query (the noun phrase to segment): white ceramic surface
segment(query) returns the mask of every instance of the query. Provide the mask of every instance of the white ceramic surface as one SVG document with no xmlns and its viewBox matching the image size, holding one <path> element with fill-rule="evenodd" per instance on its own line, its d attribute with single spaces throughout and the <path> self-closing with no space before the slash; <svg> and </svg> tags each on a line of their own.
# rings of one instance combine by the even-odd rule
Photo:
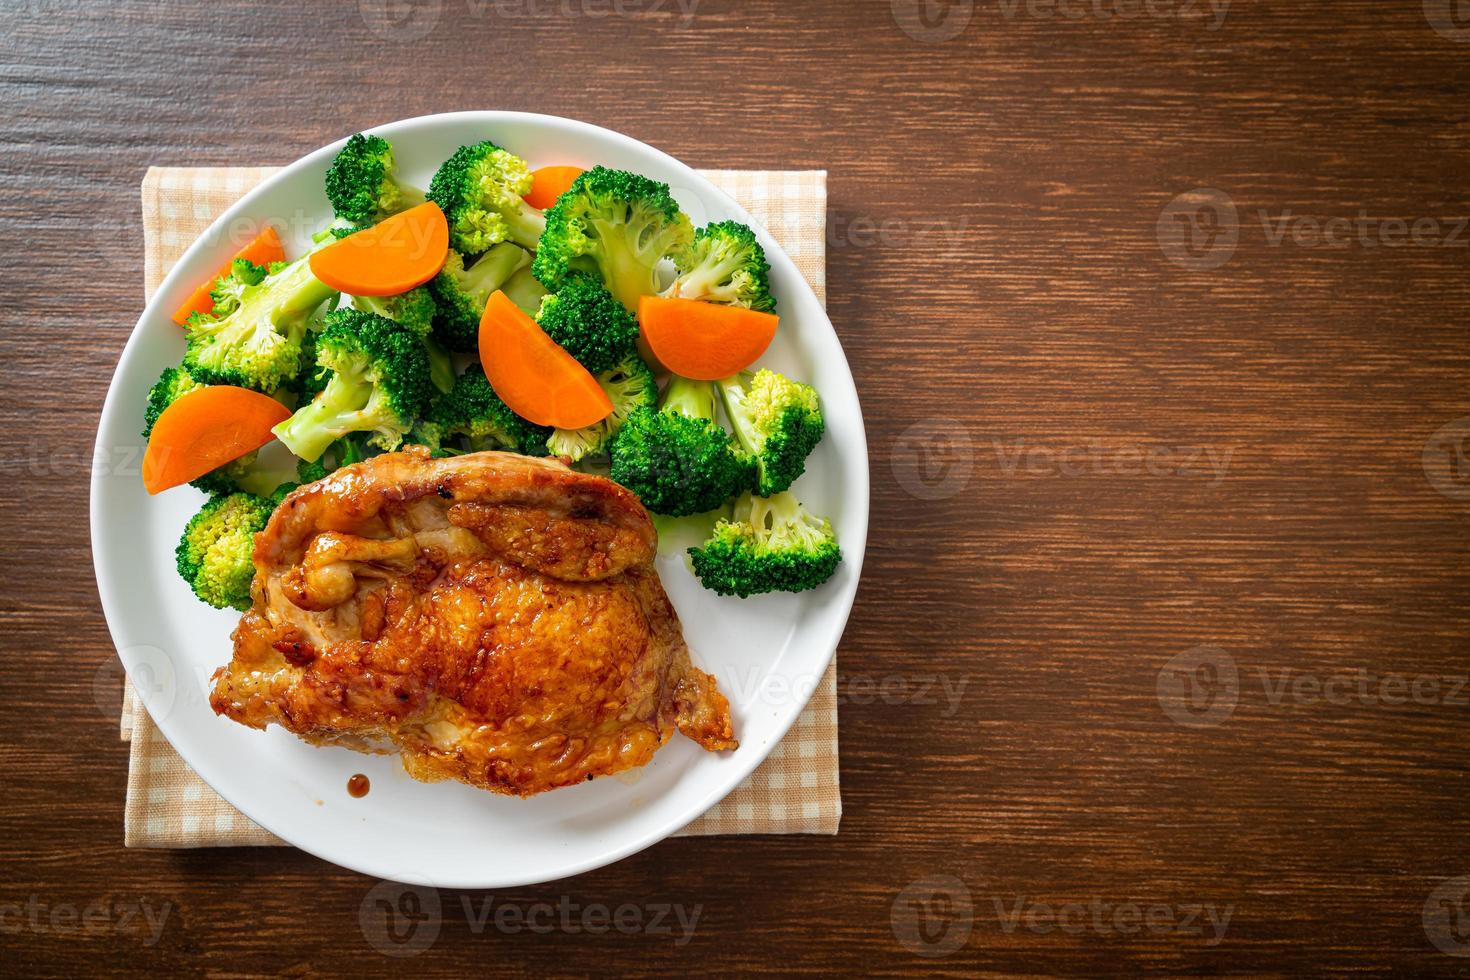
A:
<svg viewBox="0 0 1470 980">
<path fill-rule="evenodd" d="M 822 396 L 828 432 L 795 489 L 814 511 L 832 517 L 846 558 L 833 581 L 811 593 L 740 599 L 718 597 L 698 586 L 679 556 L 660 557 L 660 573 L 681 617 L 696 663 L 713 673 L 731 702 L 739 749 L 731 754 L 707 754 L 677 734 L 645 769 L 520 801 L 452 783 L 426 784 L 409 779 L 396 758 L 311 747 L 279 729 L 258 733 L 213 715 L 206 700 L 210 674 L 229 659 L 235 612 L 212 610 L 195 599 L 175 573 L 173 551 L 182 527 L 204 498 L 187 486 L 150 498 L 140 484 L 141 416 L 147 390 L 163 368 L 181 358 L 184 340 L 168 313 L 243 242 L 241 228 L 268 218 L 286 233 L 288 255 L 300 255 L 311 233 L 331 219 L 321 180 L 341 140 L 297 161 L 241 199 L 182 257 L 139 319 L 116 369 L 99 425 L 91 504 L 92 543 L 100 596 L 115 644 L 152 716 L 173 746 L 216 791 L 259 824 L 299 848 L 365 874 L 444 887 L 491 888 L 549 881 L 603 866 L 668 837 L 724 797 L 764 759 L 794 721 L 830 661 L 854 601 L 866 538 L 869 496 L 866 442 L 856 390 L 838 338 L 817 299 L 782 250 L 762 231 L 783 326 L 763 364 L 814 384 Z M 738 205 L 687 166 L 635 140 L 582 122 L 523 113 L 465 112 L 402 121 L 370 130 L 392 140 L 403 179 L 424 187 L 435 167 L 459 145 L 490 138 L 537 165 L 604 165 L 636 171 L 668 182 L 696 224 L 729 218 L 754 223 Z M 373 790 L 362 800 L 349 797 L 345 782 L 356 771 L 368 774 Z"/>
</svg>

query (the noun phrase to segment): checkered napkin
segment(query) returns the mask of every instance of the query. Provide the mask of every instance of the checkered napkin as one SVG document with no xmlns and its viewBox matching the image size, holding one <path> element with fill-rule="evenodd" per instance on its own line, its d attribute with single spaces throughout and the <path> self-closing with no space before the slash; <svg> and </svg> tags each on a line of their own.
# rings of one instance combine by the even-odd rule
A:
<svg viewBox="0 0 1470 980">
<path fill-rule="evenodd" d="M 718 804 L 679 832 L 683 835 L 807 833 L 836 834 L 841 814 L 834 662 L 790 731 L 760 767 Z M 231 807 L 191 770 L 162 735 L 130 687 L 125 685 L 121 737 L 131 742 L 124 841 L 128 847 L 171 848 L 278 845 L 284 843 Z M 276 168 L 151 168 L 142 183 L 142 204 L 145 239 L 145 291 L 149 298 L 185 249 L 231 204 L 271 174 Z M 782 245 L 820 298 L 825 302 L 826 173 L 821 171 L 706 171 L 702 174 L 742 204 Z"/>
</svg>

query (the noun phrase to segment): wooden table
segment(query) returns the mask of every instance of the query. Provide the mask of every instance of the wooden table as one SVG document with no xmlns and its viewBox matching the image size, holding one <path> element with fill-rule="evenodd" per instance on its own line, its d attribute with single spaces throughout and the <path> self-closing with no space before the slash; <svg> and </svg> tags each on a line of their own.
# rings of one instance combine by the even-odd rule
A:
<svg viewBox="0 0 1470 980">
<path fill-rule="evenodd" d="M 27 2 L 0 13 L 0 213 L 10 252 L 0 281 L 3 559 L 0 934 L 6 973 L 375 974 L 665 975 L 672 971 L 1094 974 L 1359 971 L 1465 972 L 1470 951 L 1467 639 L 1470 477 L 1466 326 L 1470 313 L 1470 19 L 1456 26 L 1449 0 L 1241 2 L 1214 14 L 1204 0 L 775 3 L 651 0 L 428 0 L 408 4 Z M 701 166 L 829 169 L 831 310 L 860 386 L 872 451 L 873 521 L 862 591 L 840 651 L 844 821 L 837 838 L 676 839 L 585 877 L 493 895 L 445 892 L 438 939 L 412 961 L 383 957 L 358 926 L 372 882 L 290 849 L 160 853 L 121 848 L 126 751 L 93 680 L 112 655 L 88 560 L 86 461 L 110 372 L 142 304 L 137 186 L 148 164 L 280 164 L 355 129 L 427 112 L 484 106 L 593 119 Z M 579 910 L 635 906 L 645 934 L 587 933 Z M 692 933 L 647 928 L 662 905 L 699 917 Z M 158 940 L 128 909 L 169 910 Z"/>
</svg>

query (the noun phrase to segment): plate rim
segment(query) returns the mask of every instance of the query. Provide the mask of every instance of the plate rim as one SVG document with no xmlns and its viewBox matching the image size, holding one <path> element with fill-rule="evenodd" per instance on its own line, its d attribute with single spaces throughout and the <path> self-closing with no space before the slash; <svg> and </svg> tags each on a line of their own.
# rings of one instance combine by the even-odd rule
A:
<svg viewBox="0 0 1470 980">
<path fill-rule="evenodd" d="M 733 198 L 698 171 L 669 154 L 634 137 L 589 122 L 541 113 L 504 110 L 464 110 L 398 119 L 362 129 L 368 132 L 444 123 L 491 128 L 510 119 L 589 132 L 652 156 L 690 181 L 701 194 L 712 194 L 727 210 L 757 230 L 766 244 L 768 261 L 786 266 L 792 279 L 810 295 L 832 337 L 843 370 L 852 381 L 853 408 L 857 411 L 855 431 L 860 485 L 843 493 L 844 505 L 852 505 L 852 513 L 844 513 L 844 561 L 852 572 L 830 635 L 823 637 L 825 652 L 820 661 L 820 676 L 830 667 L 856 602 L 866 549 L 871 503 L 870 461 L 860 398 L 842 342 L 822 302 L 780 243 Z M 295 159 L 241 196 L 187 247 L 143 307 L 116 361 L 98 421 L 89 494 L 89 539 L 97 588 L 110 638 L 129 678 L 135 669 L 120 642 L 121 601 L 106 569 L 113 546 L 107 543 L 104 508 L 106 467 L 98 463 L 112 449 L 104 433 L 121 406 L 119 379 L 128 360 L 136 356 L 149 322 L 166 313 L 163 298 L 175 293 L 187 269 L 212 246 L 217 230 L 248 214 L 253 200 L 337 152 L 347 139 L 347 135 Z M 583 874 L 614 863 L 660 842 L 708 812 L 760 766 L 787 734 L 816 691 L 815 687 L 804 696 L 793 698 L 772 729 L 774 735 L 674 818 L 667 819 L 594 856 L 553 868 L 549 874 L 492 879 L 477 875 L 435 883 L 442 888 L 502 888 L 538 884 Z M 240 813 L 293 847 L 348 870 L 385 880 L 404 881 L 403 872 L 395 872 L 369 856 L 342 855 L 313 841 L 304 843 L 272 816 L 261 817 L 260 808 L 221 790 L 176 738 L 183 726 L 165 712 L 161 722 L 144 692 L 137 693 L 162 735 L 196 775 Z"/>
</svg>

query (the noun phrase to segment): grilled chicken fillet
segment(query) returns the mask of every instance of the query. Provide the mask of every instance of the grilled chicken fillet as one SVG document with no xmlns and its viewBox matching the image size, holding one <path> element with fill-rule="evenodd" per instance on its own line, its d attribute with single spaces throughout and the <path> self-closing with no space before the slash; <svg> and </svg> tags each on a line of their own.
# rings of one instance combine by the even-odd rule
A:
<svg viewBox="0 0 1470 980">
<path fill-rule="evenodd" d="M 678 620 L 653 566 L 657 538 L 647 514 L 633 494 L 605 479 L 575 472 L 558 463 L 494 452 L 436 460 L 417 447 L 347 467 L 286 497 L 256 541 L 253 604 L 234 632 L 234 659 L 215 674 L 211 703 L 216 712 L 255 729 L 276 723 L 313 743 L 400 753 L 408 772 L 424 781 L 451 778 L 501 793 L 527 796 L 646 764 L 676 729 L 710 751 L 736 748 L 727 702 L 711 677 L 691 665 Z"/>
</svg>

